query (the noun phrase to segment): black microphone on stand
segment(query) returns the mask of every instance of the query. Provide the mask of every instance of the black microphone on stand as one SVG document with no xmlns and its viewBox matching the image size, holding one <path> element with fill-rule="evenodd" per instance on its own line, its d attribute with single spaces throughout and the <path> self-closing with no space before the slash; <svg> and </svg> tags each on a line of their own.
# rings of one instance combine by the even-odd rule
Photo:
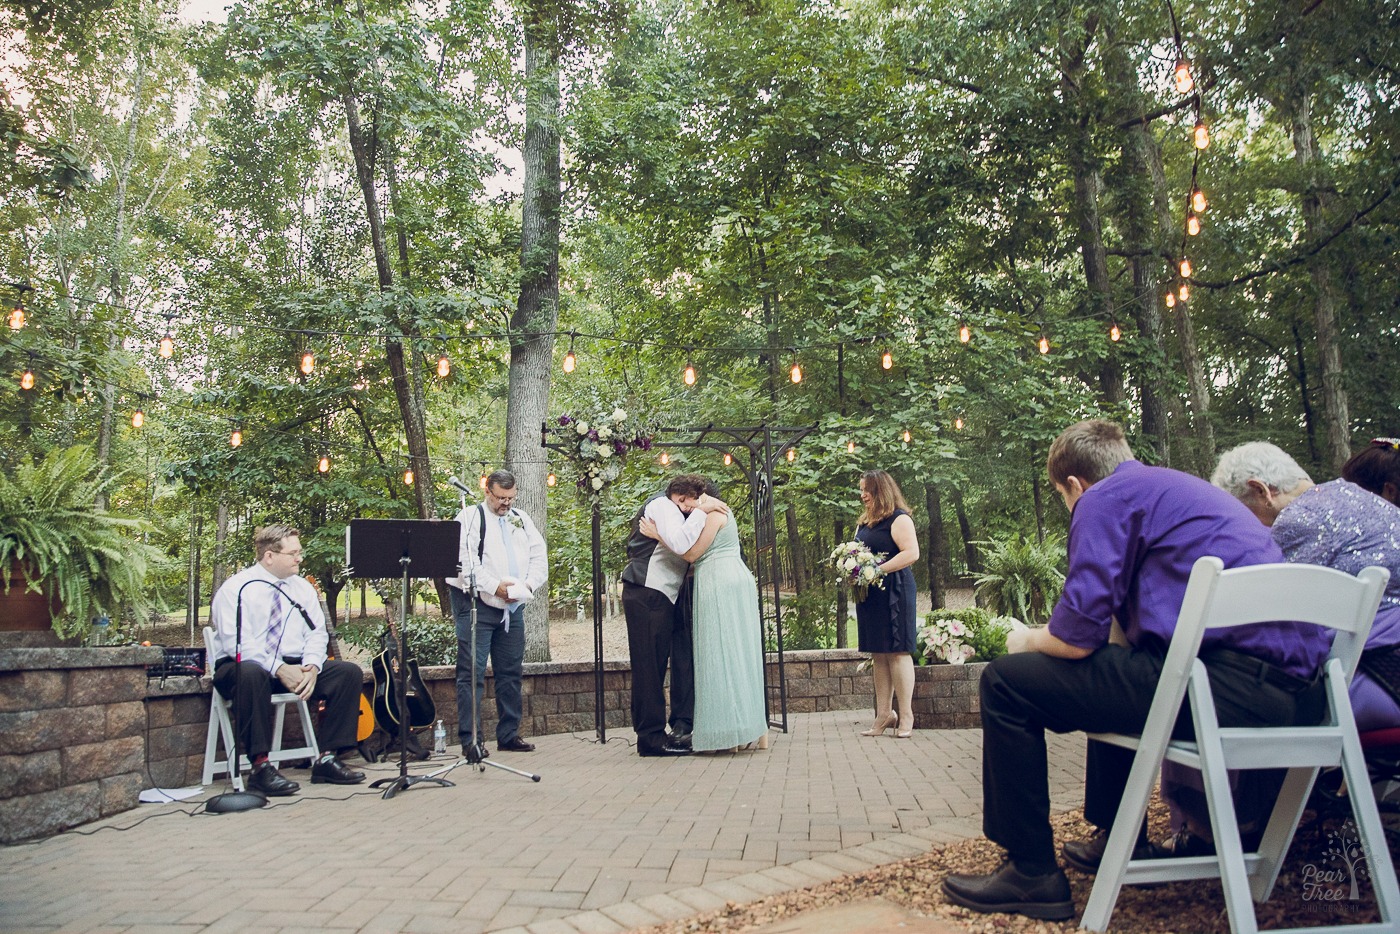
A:
<svg viewBox="0 0 1400 934">
<path fill-rule="evenodd" d="M 447 482 L 465 495 L 475 495 L 474 491 L 463 483 L 460 479 L 455 476 L 450 476 Z"/>
<path fill-rule="evenodd" d="M 316 628 L 306 609 L 291 597 L 277 584 L 262 578 L 253 578 L 241 585 L 236 595 L 234 663 L 234 692 L 231 705 L 233 717 L 233 741 L 230 753 L 230 773 L 236 786 L 240 779 L 240 762 L 238 710 L 238 695 L 241 678 L 237 666 L 242 664 L 241 645 L 242 593 L 251 584 L 261 583 L 273 588 L 293 607 L 298 611 L 310 629 Z M 236 790 L 211 797 L 206 804 L 206 811 L 212 813 L 224 813 L 244 811 L 264 807 L 267 802 L 266 796 L 256 791 Z M 211 690 L 218 691 L 217 687 L 211 686 Z"/>
</svg>

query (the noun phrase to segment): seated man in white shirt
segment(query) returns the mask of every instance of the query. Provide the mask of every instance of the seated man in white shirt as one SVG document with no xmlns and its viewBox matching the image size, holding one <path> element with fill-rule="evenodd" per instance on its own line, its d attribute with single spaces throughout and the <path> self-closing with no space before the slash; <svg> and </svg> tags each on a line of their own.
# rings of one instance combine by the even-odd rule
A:
<svg viewBox="0 0 1400 934">
<path fill-rule="evenodd" d="M 364 773 L 346 767 L 337 756 L 355 749 L 363 672 L 357 664 L 327 659 L 328 634 L 317 595 L 311 584 L 297 573 L 303 556 L 298 530 L 285 525 L 269 525 L 254 531 L 255 564 L 224 581 L 211 605 L 211 624 L 215 631 L 214 688 L 232 704 L 240 752 L 248 756 L 252 768 L 247 787 L 270 797 L 295 794 L 301 785 L 281 775 L 267 758 L 271 748 L 272 692 L 293 692 L 308 701 L 325 701 L 325 712 L 316 735 L 322 754 L 311 770 L 311 783 L 355 784 L 365 781 Z"/>
</svg>

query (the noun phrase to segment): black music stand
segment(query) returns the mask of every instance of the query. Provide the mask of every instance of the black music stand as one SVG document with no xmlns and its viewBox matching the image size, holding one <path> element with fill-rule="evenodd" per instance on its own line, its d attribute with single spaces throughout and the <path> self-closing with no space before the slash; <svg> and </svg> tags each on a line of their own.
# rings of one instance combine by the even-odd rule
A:
<svg viewBox="0 0 1400 934">
<path fill-rule="evenodd" d="M 389 519 L 352 519 L 346 530 L 346 569 L 348 577 L 369 578 L 402 577 L 401 622 L 406 624 L 410 578 L 452 577 L 459 573 L 460 523 L 454 521 Z M 382 796 L 386 799 L 421 782 L 451 787 L 453 782 L 433 776 L 409 776 L 407 766 L 408 719 L 406 715 L 407 671 L 398 680 L 400 767 L 399 777 L 374 781 L 370 787 L 388 786 Z M 407 664 L 406 625 L 400 624 L 398 634 L 398 657 L 401 666 Z"/>
</svg>

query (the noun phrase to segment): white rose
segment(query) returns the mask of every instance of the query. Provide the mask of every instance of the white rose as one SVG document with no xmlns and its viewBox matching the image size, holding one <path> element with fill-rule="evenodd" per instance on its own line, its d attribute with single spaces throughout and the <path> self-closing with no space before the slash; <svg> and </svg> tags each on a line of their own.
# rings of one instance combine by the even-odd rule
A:
<svg viewBox="0 0 1400 934">
<path fill-rule="evenodd" d="M 587 435 L 590 429 L 590 427 L 586 421 L 579 421 L 575 423 L 576 433 L 580 435 Z"/>
<path fill-rule="evenodd" d="M 599 441 L 605 441 L 610 440 L 613 436 L 613 430 L 606 426 L 601 426 L 597 429 Z"/>
<path fill-rule="evenodd" d="M 861 574 L 862 579 L 868 581 L 874 581 L 879 576 L 876 568 L 868 566 L 862 569 Z"/>
<path fill-rule="evenodd" d="M 614 423 L 620 423 L 626 420 L 627 414 L 622 408 L 615 408 L 611 417 Z"/>
<path fill-rule="evenodd" d="M 595 491 L 601 490 L 604 484 L 603 478 L 594 476 L 590 482 L 591 488 Z"/>
<path fill-rule="evenodd" d="M 612 454 L 612 450 L 610 446 L 604 445 L 597 445 L 596 456 L 600 458 L 609 458 Z"/>
</svg>

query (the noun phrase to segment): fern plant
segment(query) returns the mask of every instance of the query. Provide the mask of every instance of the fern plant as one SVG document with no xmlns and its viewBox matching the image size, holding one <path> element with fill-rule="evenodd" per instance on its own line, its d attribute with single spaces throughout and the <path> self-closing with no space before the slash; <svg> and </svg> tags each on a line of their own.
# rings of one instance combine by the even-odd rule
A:
<svg viewBox="0 0 1400 934">
<path fill-rule="evenodd" d="M 100 467 L 89 448 L 77 446 L 49 451 L 38 463 L 23 463 L 10 475 L 0 474 L 0 573 L 17 564 L 29 590 L 44 593 L 50 600 L 53 630 L 62 638 L 86 633 L 95 614 L 117 617 L 123 606 L 143 614 L 152 604 L 145 586 L 146 568 L 161 558 L 159 550 L 139 540 L 140 533 L 151 530 L 147 521 L 117 516 L 96 508 L 97 497 L 111 487 L 115 478 Z M 4 572 L 5 592 L 10 590 L 10 575 Z"/>
<path fill-rule="evenodd" d="M 1033 626 L 1048 622 L 1049 613 L 1062 592 L 1065 578 L 1061 566 L 1064 555 L 1064 539 L 1050 535 L 1042 544 L 1016 535 L 1004 540 L 976 543 L 984 549 L 984 570 L 975 581 L 975 592 L 992 615 L 1014 617 Z"/>
</svg>

